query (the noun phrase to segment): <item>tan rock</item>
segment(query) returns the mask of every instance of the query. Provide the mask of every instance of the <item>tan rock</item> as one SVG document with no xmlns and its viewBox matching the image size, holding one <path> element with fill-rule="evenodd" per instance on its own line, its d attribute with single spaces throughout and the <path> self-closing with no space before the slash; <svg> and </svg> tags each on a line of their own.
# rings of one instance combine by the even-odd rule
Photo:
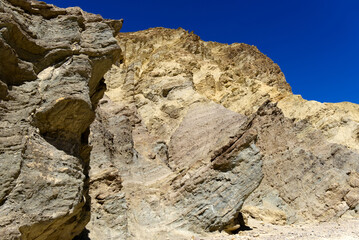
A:
<svg viewBox="0 0 359 240">
<path fill-rule="evenodd" d="M 0 0 L 0 118 L 0 239 L 71 239 L 81 233 L 90 219 L 88 187 L 88 176 L 90 148 L 88 142 L 89 127 L 95 116 L 94 109 L 104 92 L 102 77 L 116 60 L 121 51 L 113 35 L 121 23 L 107 23 L 101 17 L 87 13 L 78 8 L 63 9 L 37 1 Z"/>
<path fill-rule="evenodd" d="M 193 231 L 202 234 L 209 230 L 238 228 L 238 221 L 235 217 L 241 209 L 242 190 L 235 184 L 237 177 L 220 177 L 216 171 L 232 172 L 237 161 L 241 162 L 241 157 L 232 158 L 233 149 L 245 149 L 246 156 L 253 160 L 258 149 L 263 161 L 262 170 L 264 177 L 260 185 L 249 196 L 243 205 L 255 218 L 278 224 L 285 224 L 306 221 L 326 221 L 340 217 L 353 210 L 343 200 L 355 184 L 358 167 L 358 140 L 356 132 L 358 125 L 358 106 L 350 103 L 326 104 L 304 100 L 299 96 L 293 95 L 279 67 L 259 51 L 256 47 L 243 44 L 228 45 L 203 41 L 197 36 L 182 29 L 155 28 L 133 33 L 121 33 L 118 37 L 124 56 L 121 64 L 114 66 L 105 78 L 108 87 L 106 103 L 100 105 L 99 118 L 104 126 L 102 132 L 109 132 L 108 137 L 102 133 L 96 137 L 98 130 L 93 129 L 94 157 L 93 164 L 94 174 L 101 162 L 102 166 L 115 164 L 123 180 L 123 187 L 120 192 L 124 193 L 128 207 L 127 230 L 117 230 L 118 235 L 127 234 L 133 239 L 168 237 L 174 239 L 193 234 Z M 243 123 L 242 118 L 225 108 L 248 116 L 249 125 L 239 140 L 236 136 Z M 251 177 L 240 183 L 253 187 L 258 181 Z M 211 179 L 215 179 L 228 189 L 211 190 L 215 184 Z M 229 200 L 225 195 L 226 190 L 232 193 L 236 200 Z M 98 147 L 99 138 L 112 140 Z M 214 213 L 219 211 L 229 212 L 224 218 Z M 270 104 L 268 100 L 277 102 L 277 106 Z M 103 151 L 108 155 L 104 163 Z M 128 147 L 121 148 L 117 141 Z M 121 135 L 128 137 L 121 141 Z M 208 165 L 210 158 L 214 165 Z M 232 184 L 228 186 L 224 179 Z"/>
<path fill-rule="evenodd" d="M 242 222 L 241 213 L 254 219 L 275 224 L 287 224 L 305 221 L 326 221 L 357 216 L 359 204 L 359 106 L 351 103 L 322 103 L 304 100 L 298 95 L 294 95 L 278 65 L 253 46 L 237 43 L 229 45 L 203 41 L 197 36 L 182 29 L 156 28 L 138 32 L 119 34 L 117 39 L 122 49 L 122 53 L 113 35 L 122 25 L 121 21 L 103 20 L 100 16 L 84 12 L 78 8 L 62 9 L 36 1 L 0 0 L 0 57 L 7 60 L 0 63 L 0 235 L 6 239 L 70 239 L 82 232 L 80 238 L 105 239 L 186 239 L 211 235 L 213 231 L 235 231 Z M 105 79 L 108 87 L 106 97 L 102 98 L 105 88 Z M 90 151 L 89 140 L 93 147 L 89 166 Z"/>
<path fill-rule="evenodd" d="M 287 221 L 285 212 L 277 208 L 263 208 L 252 206 L 244 206 L 241 211 L 247 218 L 251 218 L 269 223 L 278 225 L 282 225 L 286 224 Z"/>
<path fill-rule="evenodd" d="M 351 190 L 345 195 L 344 199 L 349 207 L 352 208 L 356 207 L 359 203 L 359 188 Z"/>
<path fill-rule="evenodd" d="M 354 171 L 352 171 L 351 173 L 350 171 L 350 176 L 348 180 L 349 185 L 354 188 L 359 188 L 359 173 Z"/>
<path fill-rule="evenodd" d="M 97 239 L 101 230 L 107 230 L 101 236 L 108 238 L 115 236 L 123 238 L 144 239 L 153 239 L 157 238 L 178 237 L 208 231 L 223 230 L 238 224 L 238 213 L 246 197 L 254 190 L 261 180 L 261 155 L 255 145 L 255 137 L 247 137 L 253 133 L 248 130 L 248 124 L 244 116 L 230 111 L 215 103 L 198 103 L 191 106 L 178 127 L 171 137 L 169 143 L 161 142 L 149 137 L 147 132 L 142 130 L 141 124 L 133 125 L 123 109 L 108 99 L 99 106 L 97 119 L 92 126 L 91 142 L 94 147 L 91 161 L 92 167 L 90 176 L 97 183 L 91 185 L 90 192 L 93 203 L 99 203 L 92 206 L 93 218 L 88 226 L 91 238 Z M 117 167 L 123 181 L 121 191 L 111 192 L 98 176 L 111 167 Z M 122 214 L 127 217 L 121 222 L 117 220 L 117 216 L 104 210 L 104 205 L 119 194 L 123 194 L 127 206 Z M 107 146 L 109 140 L 112 148 Z M 207 133 L 206 139 L 202 136 Z M 135 151 L 127 154 L 129 150 Z M 128 148 L 123 148 L 123 143 Z"/>
</svg>

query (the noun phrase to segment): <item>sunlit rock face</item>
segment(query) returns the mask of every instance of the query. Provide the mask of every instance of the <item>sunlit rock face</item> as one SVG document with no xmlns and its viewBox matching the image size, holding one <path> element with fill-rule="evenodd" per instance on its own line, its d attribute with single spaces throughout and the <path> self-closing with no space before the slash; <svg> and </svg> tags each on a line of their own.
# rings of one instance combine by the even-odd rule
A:
<svg viewBox="0 0 359 240">
<path fill-rule="evenodd" d="M 347 217 L 358 217 L 359 157 L 358 152 L 359 106 L 351 103 L 330 104 L 304 100 L 299 96 L 293 95 L 280 68 L 254 46 L 236 43 L 231 45 L 203 41 L 197 36 L 182 29 L 156 28 L 138 32 L 118 34 L 118 40 L 123 52 L 123 59 L 104 76 L 108 88 L 97 109 L 95 122 L 91 126 L 90 142 L 93 146 L 90 175 L 91 180 L 92 218 L 87 227 L 91 239 L 188 239 L 192 236 L 206 236 L 216 230 L 230 232 L 239 227 L 241 212 L 246 217 L 276 224 L 288 224 L 306 221 L 326 221 Z"/>
<path fill-rule="evenodd" d="M 90 199 L 88 195 L 88 177 L 90 148 L 88 144 L 89 127 L 95 116 L 94 110 L 105 89 L 103 75 L 120 56 L 121 50 L 114 36 L 122 25 L 121 21 L 105 21 L 100 16 L 87 13 L 78 8 L 63 9 L 37 1 L 0 0 L 0 7 L 0 177 L 0 239 L 71 239 L 80 233 L 90 219 Z"/>
<path fill-rule="evenodd" d="M 253 46 L 237 43 L 230 45 L 203 41 L 197 36 L 182 29 L 157 28 L 131 33 L 121 33 L 114 37 L 122 26 L 122 21 L 103 20 L 100 16 L 87 13 L 78 8 L 63 9 L 37 1 L 0 0 L 0 237 L 6 239 L 156 239 L 189 239 L 193 236 L 206 237 L 217 231 L 235 233 L 244 221 L 241 216 L 275 224 L 288 224 L 309 221 L 328 221 L 340 218 L 358 218 L 359 204 L 359 106 L 351 103 L 329 104 L 303 100 L 300 96 L 294 95 L 278 65 Z"/>
</svg>

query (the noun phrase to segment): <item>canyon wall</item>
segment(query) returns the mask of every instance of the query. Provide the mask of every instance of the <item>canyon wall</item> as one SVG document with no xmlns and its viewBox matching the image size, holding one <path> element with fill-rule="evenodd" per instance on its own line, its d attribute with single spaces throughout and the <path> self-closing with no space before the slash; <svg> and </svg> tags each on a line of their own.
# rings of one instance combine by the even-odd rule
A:
<svg viewBox="0 0 359 240">
<path fill-rule="evenodd" d="M 181 29 L 155 28 L 132 33 L 118 33 L 123 21 L 105 20 L 98 15 L 87 13 L 76 7 L 63 9 L 38 1 L 0 0 L 0 162 L 0 237 L 6 239 L 187 239 L 193 236 L 205 237 L 214 232 L 235 233 L 249 227 L 244 225 L 247 218 L 275 224 L 290 224 L 333 220 L 359 217 L 359 106 L 351 103 L 322 103 L 304 100 L 298 95 L 294 95 L 279 66 L 253 46 L 241 43 L 225 44 L 203 41 L 196 35 Z"/>
<path fill-rule="evenodd" d="M 89 127 L 95 116 L 95 107 L 105 91 L 103 75 L 119 58 L 121 51 L 114 36 L 122 26 L 122 21 L 105 21 L 100 16 L 84 12 L 79 8 L 71 8 L 63 9 L 37 1 L 0 0 L 0 9 L 0 155 L 0 239 L 71 239 L 83 231 L 90 218 L 89 177 L 88 179 L 90 148 L 88 144 Z"/>
<path fill-rule="evenodd" d="M 359 106 L 351 103 L 330 104 L 303 100 L 300 96 L 292 94 L 291 89 L 278 65 L 263 54 L 254 46 L 236 43 L 230 45 L 203 41 L 197 36 L 182 29 L 154 28 L 132 33 L 120 33 L 117 38 L 123 51 L 123 59 L 105 75 L 108 90 L 99 104 L 96 120 L 91 127 L 90 141 L 93 146 L 90 176 L 95 183 L 90 190 L 92 201 L 92 220 L 88 226 L 90 239 L 116 238 L 133 239 L 185 239 L 193 235 L 204 236 L 210 232 L 218 230 L 233 233 L 243 221 L 241 216 L 275 224 L 287 224 L 318 221 L 328 221 L 340 218 L 357 218 L 359 209 L 359 152 L 359 114 Z"/>
</svg>

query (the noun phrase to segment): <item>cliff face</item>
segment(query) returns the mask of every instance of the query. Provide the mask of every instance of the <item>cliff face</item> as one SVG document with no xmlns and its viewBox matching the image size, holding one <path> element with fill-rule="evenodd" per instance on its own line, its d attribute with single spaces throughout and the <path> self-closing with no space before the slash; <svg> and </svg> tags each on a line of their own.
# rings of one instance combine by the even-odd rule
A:
<svg viewBox="0 0 359 240">
<path fill-rule="evenodd" d="M 344 217 L 358 217 L 359 171 L 358 105 L 349 103 L 327 104 L 304 100 L 299 96 L 294 96 L 279 67 L 252 45 L 240 44 L 228 45 L 203 41 L 197 36 L 180 29 L 157 28 L 133 33 L 120 33 L 118 38 L 124 57 L 120 64 L 114 65 L 105 77 L 108 88 L 105 98 L 100 101 L 96 119 L 91 128 L 90 140 L 93 147 L 90 176 L 97 183 L 89 189 L 92 200 L 92 219 L 88 227 L 91 239 L 118 237 L 133 239 L 179 239 L 196 234 L 204 235 L 208 232 L 216 230 L 234 231 L 241 221 L 241 213 L 250 218 L 278 224 L 287 224 L 308 221 L 327 221 Z"/>
<path fill-rule="evenodd" d="M 230 45 L 203 41 L 197 36 L 182 29 L 177 30 L 158 28 L 132 33 L 122 33 L 114 37 L 122 26 L 122 21 L 103 20 L 100 16 L 87 13 L 78 8 L 63 9 L 37 1 L 0 0 L 0 162 L 0 237 L 6 239 L 71 239 L 76 236 L 80 239 L 188 239 L 192 236 L 206 236 L 215 231 L 235 233 L 247 218 L 278 224 L 335 220 L 339 218 L 359 218 L 359 108 L 357 104 L 345 103 L 330 104 L 304 100 L 293 94 L 279 67 L 255 47 L 238 43 Z"/>
<path fill-rule="evenodd" d="M 157 107 L 163 104 L 150 104 L 161 100 L 162 87 L 167 95 L 178 86 L 192 95 L 198 94 L 207 101 L 211 100 L 231 110 L 248 116 L 256 111 L 265 101 L 270 100 L 276 102 L 287 118 L 294 118 L 298 121 L 303 120 L 307 121 L 316 129 L 320 130 L 330 142 L 341 144 L 355 150 L 359 149 L 358 129 L 359 115 L 359 105 L 346 102 L 342 103 L 323 103 L 303 100 L 301 96 L 292 94 L 291 89 L 278 65 L 274 63 L 254 46 L 240 43 L 229 45 L 211 42 L 204 42 L 197 36 L 180 29 L 177 30 L 158 28 L 132 33 L 121 33 L 118 38 L 124 51 L 126 69 L 131 70 L 134 75 L 135 87 L 133 93 L 124 93 L 123 88 L 118 85 L 124 83 L 129 90 L 131 85 L 129 74 L 124 73 L 122 68 L 113 68 L 108 76 L 109 87 L 108 96 L 115 100 L 131 95 L 138 101 L 146 103 L 140 109 L 154 109 L 158 112 L 164 112 Z M 127 77 L 127 81 L 123 82 L 116 81 L 122 73 Z M 172 98 L 162 98 L 169 102 Z M 193 89 L 195 94 L 189 93 Z M 144 99 L 137 99 L 143 95 Z"/>
<path fill-rule="evenodd" d="M 82 231 L 90 218 L 90 199 L 88 195 L 88 177 L 90 148 L 88 144 L 89 127 L 95 116 L 94 109 L 105 90 L 103 76 L 120 55 L 121 51 L 114 36 L 123 23 L 119 21 L 105 21 L 99 16 L 87 13 L 78 8 L 62 9 L 36 1 L 0 0 L 0 9 L 0 155 L 0 239 L 71 239 Z"/>
</svg>

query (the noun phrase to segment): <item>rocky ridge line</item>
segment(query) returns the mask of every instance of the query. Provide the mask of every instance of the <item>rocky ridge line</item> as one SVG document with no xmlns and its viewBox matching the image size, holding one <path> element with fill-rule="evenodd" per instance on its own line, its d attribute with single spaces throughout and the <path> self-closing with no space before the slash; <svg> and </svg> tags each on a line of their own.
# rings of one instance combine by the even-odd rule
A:
<svg viewBox="0 0 359 240">
<path fill-rule="evenodd" d="M 355 218 L 358 214 L 358 188 L 356 184 L 358 175 L 358 106 L 350 103 L 328 104 L 302 100 L 300 96 L 293 95 L 290 88 L 278 66 L 255 47 L 244 44 L 229 45 L 203 41 L 197 36 L 182 29 L 155 28 L 132 33 L 121 33 L 118 37 L 124 56 L 120 64 L 115 65 L 105 76 L 108 87 L 105 98 L 101 100 L 97 115 L 98 120 L 92 125 L 90 142 L 94 145 L 90 175 L 95 178 L 108 169 L 118 172 L 121 177 L 121 186 L 112 192 L 94 187 L 89 191 L 94 203 L 93 210 L 94 214 L 89 226 L 91 239 L 118 237 L 129 239 L 181 239 L 192 236 L 206 236 L 213 230 L 237 231 L 241 213 L 251 218 L 276 224 L 288 224 L 306 221 L 328 221 L 340 218 Z M 117 209 L 124 215 L 118 219 L 111 208 L 121 203 Z"/>
</svg>

